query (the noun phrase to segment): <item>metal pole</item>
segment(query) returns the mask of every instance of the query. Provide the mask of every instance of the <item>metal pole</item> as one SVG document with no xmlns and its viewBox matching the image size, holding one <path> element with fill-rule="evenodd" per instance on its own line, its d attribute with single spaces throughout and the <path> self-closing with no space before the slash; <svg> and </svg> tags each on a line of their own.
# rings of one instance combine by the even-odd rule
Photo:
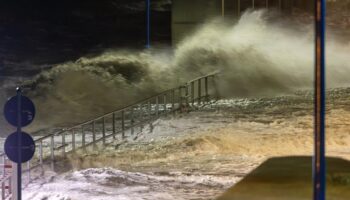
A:
<svg viewBox="0 0 350 200">
<path fill-rule="evenodd" d="M 115 119 L 115 114 L 114 112 L 112 116 L 113 124 L 112 122 L 113 126 L 113 137 L 115 140 L 116 136 L 115 137 L 116 132 Z"/>
<path fill-rule="evenodd" d="M 18 154 L 17 173 L 17 200 L 21 200 L 22 180 L 21 176 L 22 176 L 22 154 L 21 148 L 22 146 L 22 142 L 21 123 L 22 110 L 21 104 L 21 100 L 22 92 L 20 87 L 17 87 L 17 128 L 18 146 Z"/>
<path fill-rule="evenodd" d="M 149 119 L 151 119 L 151 115 L 152 109 L 150 99 L 148 102 L 148 113 Z"/>
<path fill-rule="evenodd" d="M 130 116 L 131 120 L 130 118 L 131 133 L 133 136 L 134 132 L 134 107 L 131 107 Z"/>
<path fill-rule="evenodd" d="M 42 140 L 40 140 L 39 145 L 39 162 L 42 167 L 43 163 L 43 152 L 42 147 L 43 149 L 42 145 L 43 147 L 42 142 L 43 144 Z"/>
<path fill-rule="evenodd" d="M 185 100 L 186 108 L 189 104 L 189 99 L 188 101 L 189 93 L 189 84 L 186 84 L 185 89 Z"/>
<path fill-rule="evenodd" d="M 85 148 L 85 136 L 84 127 L 82 124 L 82 147 Z"/>
<path fill-rule="evenodd" d="M 95 125 L 95 121 L 93 121 L 92 124 L 92 129 L 93 139 L 92 137 L 93 141 L 93 147 L 96 147 L 95 140 L 96 142 L 96 138 Z"/>
<path fill-rule="evenodd" d="M 140 127 L 140 133 L 143 132 L 143 126 L 144 118 L 144 114 L 143 109 L 144 105 L 142 102 L 139 106 L 139 115 L 138 113 L 139 120 L 140 124 L 141 122 Z"/>
<path fill-rule="evenodd" d="M 3 200 L 5 199 L 5 189 L 6 191 L 5 186 L 5 181 L 3 181 L 1 186 L 2 190 L 2 194 L 1 195 Z"/>
<path fill-rule="evenodd" d="M 5 167 L 6 163 L 6 156 L 4 155 L 2 155 L 2 161 Z M 6 167 L 5 168 L 4 166 L 2 171 L 4 175 L 6 172 Z"/>
<path fill-rule="evenodd" d="M 201 103 L 201 79 L 199 79 L 198 82 L 198 105 L 202 104 Z"/>
<path fill-rule="evenodd" d="M 28 161 L 27 164 L 27 172 L 28 178 L 28 182 L 29 184 L 31 180 L 30 169 L 30 161 Z"/>
<path fill-rule="evenodd" d="M 75 133 L 73 128 L 72 130 L 72 151 L 76 150 L 75 149 Z"/>
<path fill-rule="evenodd" d="M 125 136 L 125 113 L 123 112 L 125 112 L 123 109 L 121 113 L 122 117 L 121 115 L 122 121 L 121 120 L 122 126 L 122 138 L 126 137 Z"/>
<path fill-rule="evenodd" d="M 62 156 L 65 157 L 65 132 L 63 132 L 62 135 Z"/>
<path fill-rule="evenodd" d="M 102 120 L 102 133 L 103 141 L 103 145 L 105 145 L 105 138 L 106 134 L 105 125 L 105 117 L 103 117 Z"/>
<path fill-rule="evenodd" d="M 216 80 L 216 76 L 213 76 L 213 86 L 215 91 L 216 101 L 218 101 L 220 97 L 219 98 L 220 95 L 219 90 L 217 86 Z"/>
<path fill-rule="evenodd" d="M 17 191 L 16 193 L 17 187 L 17 163 L 11 162 L 12 167 L 12 171 L 15 172 L 11 174 L 11 179 L 10 177 L 11 181 L 12 194 L 12 198 L 13 200 L 17 199 Z"/>
<path fill-rule="evenodd" d="M 208 103 L 209 100 L 208 85 L 208 77 L 205 77 L 205 98 Z"/>
<path fill-rule="evenodd" d="M 255 0 L 252 0 L 252 7 L 254 10 L 255 6 Z"/>
<path fill-rule="evenodd" d="M 159 112 L 159 96 L 156 96 L 156 115 L 158 118 Z"/>
<path fill-rule="evenodd" d="M 182 86 L 181 86 L 178 88 L 179 92 L 179 109 L 181 109 L 182 105 L 182 97 L 183 99 L 182 94 Z M 181 113 L 181 110 L 180 111 Z"/>
<path fill-rule="evenodd" d="M 50 139 L 51 139 L 50 151 L 51 153 L 51 166 L 53 170 L 54 168 L 54 135 L 51 135 Z"/>
<path fill-rule="evenodd" d="M 192 106 L 194 106 L 195 100 L 195 91 L 194 82 L 191 82 L 191 96 Z"/>
<path fill-rule="evenodd" d="M 326 191 L 326 170 L 325 147 L 325 24 L 326 0 L 315 0 L 315 11 L 316 35 L 315 39 L 316 45 L 315 51 L 316 49 L 315 76 L 315 131 L 314 151 L 313 164 L 313 188 L 314 192 L 313 194 L 314 200 L 325 200 Z"/>
<path fill-rule="evenodd" d="M 163 99 L 164 103 L 163 101 L 164 105 L 164 112 L 166 115 L 167 107 L 167 94 L 164 94 Z"/>
<path fill-rule="evenodd" d="M 8 188 L 9 194 L 13 194 L 12 191 L 12 181 L 11 176 L 8 180 L 9 184 L 8 182 L 9 190 Z"/>
<path fill-rule="evenodd" d="M 176 110 L 175 109 L 175 89 L 173 89 L 172 92 L 172 111 Z"/>
</svg>

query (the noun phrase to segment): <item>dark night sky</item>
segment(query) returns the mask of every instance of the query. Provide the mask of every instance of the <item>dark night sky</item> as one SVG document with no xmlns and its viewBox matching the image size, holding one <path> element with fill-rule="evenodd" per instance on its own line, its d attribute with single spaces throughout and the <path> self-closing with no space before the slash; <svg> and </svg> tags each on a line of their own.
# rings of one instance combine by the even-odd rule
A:
<svg viewBox="0 0 350 200">
<path fill-rule="evenodd" d="M 2 0 L 0 4 L 0 72 L 1 76 L 10 75 L 17 71 L 24 75 L 30 75 L 35 72 L 29 67 L 19 66 L 28 63 L 40 65 L 43 64 L 53 64 L 76 59 L 84 55 L 98 53 L 106 49 L 113 48 L 143 48 L 145 41 L 145 21 L 144 0 L 59 0 Z M 159 1 L 154 0 L 152 6 L 152 16 L 153 30 L 152 37 L 153 41 L 168 44 L 170 40 L 170 1 Z"/>
</svg>

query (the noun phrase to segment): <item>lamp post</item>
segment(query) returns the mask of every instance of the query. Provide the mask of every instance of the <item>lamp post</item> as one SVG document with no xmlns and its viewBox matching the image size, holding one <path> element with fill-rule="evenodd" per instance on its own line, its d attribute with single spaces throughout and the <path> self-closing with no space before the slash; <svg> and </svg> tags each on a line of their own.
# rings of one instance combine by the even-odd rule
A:
<svg viewBox="0 0 350 200">
<path fill-rule="evenodd" d="M 316 41 L 315 50 L 315 105 L 315 120 L 315 137 L 314 146 L 313 169 L 313 194 L 314 200 L 325 200 L 326 180 L 326 171 L 325 148 L 325 20 L 326 4 L 325 0 L 315 0 L 315 25 L 316 31 L 315 43 Z"/>
</svg>

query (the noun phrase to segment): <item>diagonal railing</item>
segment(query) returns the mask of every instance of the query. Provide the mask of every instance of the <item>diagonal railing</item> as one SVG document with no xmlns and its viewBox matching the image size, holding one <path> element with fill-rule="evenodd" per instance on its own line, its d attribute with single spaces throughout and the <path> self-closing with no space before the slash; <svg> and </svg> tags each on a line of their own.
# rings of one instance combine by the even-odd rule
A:
<svg viewBox="0 0 350 200">
<path fill-rule="evenodd" d="M 56 161 L 65 157 L 69 153 L 75 152 L 79 150 L 85 150 L 89 147 L 96 147 L 100 142 L 104 145 L 112 142 L 118 139 L 123 140 L 129 137 L 134 137 L 136 133 L 141 132 L 144 126 L 162 116 L 179 112 L 189 111 L 191 109 L 198 109 L 202 106 L 218 99 L 218 91 L 216 87 L 216 78 L 219 72 L 215 72 L 195 79 L 177 87 L 164 91 L 156 95 L 117 110 L 103 115 L 91 120 L 82 123 L 39 138 L 35 140 L 36 152 L 32 160 L 24 164 L 23 168 L 28 178 L 28 183 L 32 179 L 31 175 L 31 171 L 37 168 L 41 169 L 41 173 L 44 174 L 44 164 L 51 164 L 52 170 Z M 11 195 L 11 175 L 4 170 L 0 182 L 2 190 L 2 199 L 9 199 Z M 5 166 L 7 158 L 4 154 L 0 154 L 4 165 Z"/>
</svg>

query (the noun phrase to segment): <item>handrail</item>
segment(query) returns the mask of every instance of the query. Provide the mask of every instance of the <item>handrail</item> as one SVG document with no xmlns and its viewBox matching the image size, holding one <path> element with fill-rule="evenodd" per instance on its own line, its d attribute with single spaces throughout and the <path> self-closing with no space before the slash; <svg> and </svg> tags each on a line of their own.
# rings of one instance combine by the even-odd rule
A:
<svg viewBox="0 0 350 200">
<path fill-rule="evenodd" d="M 99 120 L 116 112 L 120 112 L 120 111 L 128 109 L 138 104 L 144 103 L 151 99 L 164 94 L 175 89 L 177 89 L 184 86 L 184 84 L 177 87 L 163 91 L 157 94 L 142 100 L 138 101 L 134 103 L 118 109 L 104 114 L 100 116 L 93 119 L 91 119 L 81 123 L 68 128 L 65 128 L 60 131 L 59 132 L 50 134 L 37 139 L 34 141 L 39 141 L 46 138 L 50 137 L 53 135 L 59 134 L 65 131 L 68 131 L 72 129 L 77 128 L 80 126 L 89 124 L 93 122 L 94 121 Z M 219 71 L 215 71 L 207 75 L 202 76 L 191 80 L 191 81 L 186 82 L 186 84 L 197 81 L 206 77 L 210 77 L 219 74 Z"/>
<path fill-rule="evenodd" d="M 81 123 L 35 139 L 35 143 L 37 147 L 36 156 L 29 162 L 27 162 L 27 168 L 22 171 L 28 173 L 29 181 L 31 180 L 30 171 L 33 169 L 41 166 L 41 170 L 44 170 L 44 164 L 51 161 L 51 167 L 54 167 L 56 153 L 59 152 L 64 157 L 68 153 L 73 152 L 79 149 L 85 149 L 91 145 L 96 146 L 96 143 L 101 142 L 106 143 L 106 141 L 111 139 L 115 140 L 117 135 L 120 135 L 123 140 L 127 137 L 133 135 L 136 130 L 142 131 L 144 125 L 164 115 L 171 113 L 181 112 L 184 107 L 190 107 L 199 109 L 204 105 L 211 102 L 216 99 L 218 94 L 215 82 L 215 77 L 220 72 L 215 72 L 202 76 L 187 82 L 177 87 L 172 88 L 147 98 L 108 113 L 102 115 L 90 120 Z M 5 161 L 7 158 L 5 154 L 0 154 Z M 211 83 L 209 78 L 212 78 Z"/>
</svg>

